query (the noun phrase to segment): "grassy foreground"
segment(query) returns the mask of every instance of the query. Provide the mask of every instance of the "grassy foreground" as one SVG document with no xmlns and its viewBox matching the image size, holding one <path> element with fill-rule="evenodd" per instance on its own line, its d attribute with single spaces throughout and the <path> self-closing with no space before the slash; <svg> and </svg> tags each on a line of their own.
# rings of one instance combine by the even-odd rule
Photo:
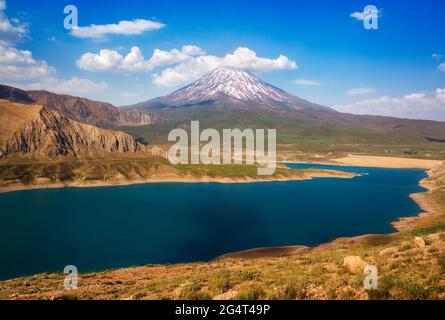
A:
<svg viewBox="0 0 445 320">
<path fill-rule="evenodd" d="M 80 276 L 78 289 L 71 291 L 63 290 L 63 274 L 46 274 L 0 282 L 0 299 L 247 299 L 251 300 L 258 299 L 445 299 L 445 164 L 440 169 L 430 170 L 430 177 L 421 183 L 431 191 L 420 195 L 419 202 L 428 213 L 419 217 L 404 220 L 400 227 L 401 231 L 387 235 L 369 235 L 353 238 L 338 239 L 328 244 L 301 250 L 296 255 L 277 257 L 266 257 L 254 259 L 221 259 L 206 263 L 196 263 L 172 265 L 154 265 L 85 274 Z M 364 276 L 362 266 L 364 262 L 377 266 L 379 274 L 378 290 L 365 290 L 363 284 Z M 345 263 L 345 257 L 355 257 L 351 262 Z"/>
</svg>

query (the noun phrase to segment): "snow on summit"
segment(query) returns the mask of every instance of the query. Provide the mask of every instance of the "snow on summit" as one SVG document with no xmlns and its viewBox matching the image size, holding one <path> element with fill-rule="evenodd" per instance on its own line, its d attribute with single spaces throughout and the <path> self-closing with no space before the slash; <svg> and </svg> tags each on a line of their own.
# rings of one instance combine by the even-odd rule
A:
<svg viewBox="0 0 445 320">
<path fill-rule="evenodd" d="M 172 93 L 169 98 L 177 102 L 184 101 L 200 101 L 219 98 L 217 97 L 226 96 L 244 101 L 248 101 L 263 102 L 272 100 L 286 102 L 292 100 L 289 94 L 266 83 L 251 73 L 234 67 L 220 67 L 218 68 L 189 85 Z"/>
</svg>

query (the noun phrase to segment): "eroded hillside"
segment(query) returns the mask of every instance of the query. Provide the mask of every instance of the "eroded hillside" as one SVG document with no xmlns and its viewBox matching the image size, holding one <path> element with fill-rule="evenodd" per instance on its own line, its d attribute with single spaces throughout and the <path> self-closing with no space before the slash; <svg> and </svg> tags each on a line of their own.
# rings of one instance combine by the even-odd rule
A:
<svg viewBox="0 0 445 320">
<path fill-rule="evenodd" d="M 56 111 L 37 105 L 25 105 L 14 103 L 4 100 L 0 100 L 0 158 L 19 155 L 32 157 L 89 156 L 108 153 L 137 153 L 143 151 L 145 147 L 137 142 L 132 136 L 123 132 L 108 130 L 70 120 Z"/>
</svg>

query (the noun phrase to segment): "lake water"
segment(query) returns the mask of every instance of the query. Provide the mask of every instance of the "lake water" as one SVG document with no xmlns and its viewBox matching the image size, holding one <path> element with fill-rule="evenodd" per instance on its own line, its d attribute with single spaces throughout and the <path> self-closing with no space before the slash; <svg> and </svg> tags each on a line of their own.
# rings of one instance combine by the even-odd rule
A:
<svg viewBox="0 0 445 320">
<path fill-rule="evenodd" d="M 364 173 L 365 175 L 351 179 L 324 178 L 305 181 L 241 184 L 219 184 L 215 183 L 195 184 L 168 183 L 96 188 L 75 188 L 36 190 L 0 194 L 0 279 L 4 279 L 45 272 L 62 272 L 65 265 L 76 265 L 80 273 L 136 265 L 198 261 L 209 260 L 225 253 L 257 247 L 282 246 L 299 244 L 312 246 L 345 236 L 353 236 L 369 233 L 387 233 L 393 231 L 390 223 L 400 217 L 417 215 L 421 209 L 409 198 L 409 194 L 422 191 L 417 183 L 427 175 L 422 170 L 392 169 L 295 164 L 290 166 L 296 168 L 317 167 Z"/>
</svg>

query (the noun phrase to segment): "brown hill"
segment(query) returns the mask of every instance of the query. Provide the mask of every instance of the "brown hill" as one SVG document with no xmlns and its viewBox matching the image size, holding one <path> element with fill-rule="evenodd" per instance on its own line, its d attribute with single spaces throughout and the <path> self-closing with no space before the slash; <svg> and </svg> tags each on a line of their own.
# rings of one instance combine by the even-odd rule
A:
<svg viewBox="0 0 445 320">
<path fill-rule="evenodd" d="M 143 151 L 145 147 L 137 142 L 132 136 L 123 132 L 108 130 L 84 124 L 68 119 L 55 110 L 37 105 L 26 105 L 14 103 L 6 100 L 0 100 L 0 157 L 3 158 L 14 155 L 22 155 L 36 157 L 50 157 L 65 156 L 84 157 L 110 153 L 133 154 Z"/>
<path fill-rule="evenodd" d="M 93 125 L 99 127 L 112 129 L 121 126 L 133 126 L 146 125 L 151 123 L 153 114 L 152 112 L 137 110 L 120 109 L 109 103 L 96 101 L 85 98 L 57 94 L 45 91 L 26 91 L 4 85 L 0 85 L 0 99 L 4 99 L 19 103 L 30 104 L 35 104 L 44 106 L 49 109 L 58 111 L 63 116 L 72 120 Z"/>
</svg>

